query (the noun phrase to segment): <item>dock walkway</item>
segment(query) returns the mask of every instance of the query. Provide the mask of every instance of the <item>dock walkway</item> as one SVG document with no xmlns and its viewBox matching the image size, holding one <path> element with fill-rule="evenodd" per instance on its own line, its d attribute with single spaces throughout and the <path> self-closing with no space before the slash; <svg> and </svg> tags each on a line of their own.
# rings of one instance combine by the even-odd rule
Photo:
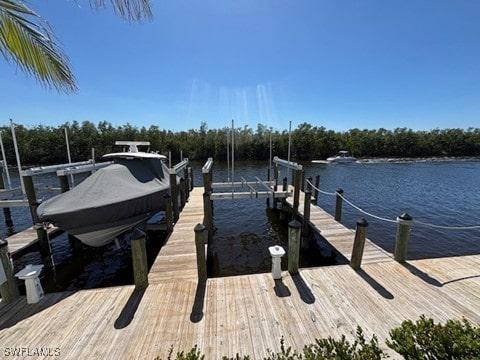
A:
<svg viewBox="0 0 480 360">
<path fill-rule="evenodd" d="M 12 255 L 14 256 L 18 255 L 32 246 L 38 243 L 37 231 L 32 227 L 31 227 L 22 231 L 9 236 L 7 238 L 9 249 Z M 60 229 L 52 225 L 47 228 L 48 235 L 52 237 L 62 231 Z"/>
<path fill-rule="evenodd" d="M 323 209 L 312 204 L 310 210 L 310 226 L 324 238 L 333 248 L 350 261 L 353 247 L 353 243 L 355 235 L 355 231 L 346 227 L 342 224 L 334 219 L 334 217 Z M 389 253 L 377 245 L 367 238 L 365 242 L 362 264 L 385 262 L 394 261 L 393 254 Z M 300 191 L 298 214 L 303 219 L 305 193 Z M 289 197 L 285 200 L 289 206 L 293 209 L 293 197 Z M 293 193 L 293 186 L 289 188 Z"/>
<path fill-rule="evenodd" d="M 37 304 L 27 305 L 25 296 L 9 304 L 0 304 L 0 359 L 15 348 L 24 354 L 16 358 L 35 358 L 29 355 L 40 348 L 58 352 L 57 359 L 93 358 L 98 359 L 154 359 L 157 355 L 166 360 L 171 346 L 175 355 L 179 351 L 189 351 L 195 344 L 210 359 L 219 359 L 223 356 L 248 355 L 253 359 L 261 359 L 268 356 L 267 349 L 280 352 L 280 338 L 285 338 L 285 345 L 301 350 L 304 345 L 318 338 L 346 336 L 352 340 L 356 325 L 362 326 L 367 338 L 376 333 L 381 344 L 387 339 L 389 330 L 407 319 L 416 319 L 423 314 L 438 321 L 466 318 L 476 325 L 480 325 L 480 254 L 468 256 L 410 261 L 402 265 L 383 256 L 374 262 L 375 257 L 366 256 L 361 270 L 355 271 L 348 265 L 301 269 L 299 275 L 292 276 L 284 271 L 282 280 L 273 280 L 270 273 L 207 279 L 206 283 L 197 283 L 194 261 L 193 229 L 202 215 L 201 189 L 194 189 L 167 243 L 160 252 L 150 271 L 150 286 L 144 291 L 134 291 L 134 285 L 48 294 Z M 325 224 L 319 227 L 325 233 L 327 229 Z"/>
</svg>

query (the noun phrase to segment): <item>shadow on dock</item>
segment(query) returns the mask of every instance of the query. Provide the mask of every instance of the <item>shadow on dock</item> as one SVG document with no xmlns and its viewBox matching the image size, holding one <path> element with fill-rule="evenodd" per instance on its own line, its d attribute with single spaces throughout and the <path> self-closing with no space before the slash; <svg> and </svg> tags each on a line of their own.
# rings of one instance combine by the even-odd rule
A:
<svg viewBox="0 0 480 360">
<path fill-rule="evenodd" d="M 291 296 L 291 293 L 288 287 L 283 283 L 282 279 L 277 279 L 275 280 L 274 291 L 277 297 L 287 297 Z"/>
<path fill-rule="evenodd" d="M 437 280 L 413 265 L 409 263 L 406 262 L 402 264 L 408 271 L 425 282 L 431 285 L 438 287 L 442 287 L 444 285 Z"/>
<path fill-rule="evenodd" d="M 291 276 L 294 283 L 301 298 L 303 302 L 307 304 L 311 304 L 315 303 L 315 297 L 312 292 L 308 285 L 305 282 L 303 278 L 300 274 L 296 274 Z"/>
<path fill-rule="evenodd" d="M 126 327 L 130 324 L 134 317 L 140 303 L 145 293 L 145 289 L 143 290 L 136 290 L 134 289 L 128 300 L 114 324 L 115 329 L 122 329 Z"/>
<path fill-rule="evenodd" d="M 356 273 L 364 280 L 375 290 L 376 290 L 378 294 L 385 298 L 390 300 L 394 299 L 394 295 L 374 279 L 362 269 L 358 269 L 360 270 L 356 270 Z"/>
<path fill-rule="evenodd" d="M 206 290 L 206 281 L 200 281 L 197 285 L 194 302 L 190 316 L 190 321 L 195 323 L 200 322 L 203 318 L 203 312 L 204 302 Z"/>
</svg>

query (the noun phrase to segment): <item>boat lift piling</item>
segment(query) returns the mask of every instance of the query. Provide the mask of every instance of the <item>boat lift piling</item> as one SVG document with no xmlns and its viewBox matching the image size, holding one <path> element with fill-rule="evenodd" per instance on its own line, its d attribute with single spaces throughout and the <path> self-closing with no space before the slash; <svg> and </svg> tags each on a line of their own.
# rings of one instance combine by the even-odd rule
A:
<svg viewBox="0 0 480 360">
<path fill-rule="evenodd" d="M 8 207 L 4 207 L 3 210 L 5 221 L 6 226 L 7 228 L 7 232 L 9 235 L 13 233 L 14 233 L 14 227 L 13 220 L 11 214 L 10 208 Z M 2 160 L 1 164 L 2 170 L 0 174 L 0 192 L 4 192 L 1 190 L 7 190 L 5 186 L 4 180 L 3 177 L 3 167 L 5 166 Z"/>
<path fill-rule="evenodd" d="M 188 179 L 187 181 L 189 161 L 187 157 L 178 164 L 174 166 L 169 168 L 170 193 L 171 197 L 173 211 L 174 223 L 179 219 L 180 208 L 183 208 L 187 199 L 188 199 L 189 186 L 187 186 Z M 179 173 L 183 173 L 183 183 L 181 180 L 177 183 L 177 177 Z M 179 195 L 180 197 L 180 206 L 179 203 Z"/>
</svg>

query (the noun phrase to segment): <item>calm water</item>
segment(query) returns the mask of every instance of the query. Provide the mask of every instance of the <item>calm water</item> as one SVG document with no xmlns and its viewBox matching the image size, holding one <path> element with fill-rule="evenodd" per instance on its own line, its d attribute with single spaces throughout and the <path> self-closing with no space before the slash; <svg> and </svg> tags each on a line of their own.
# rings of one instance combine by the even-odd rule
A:
<svg viewBox="0 0 480 360">
<path fill-rule="evenodd" d="M 413 259 L 480 253 L 480 229 L 439 229 L 423 225 L 418 222 L 454 227 L 480 226 L 480 161 L 451 161 L 445 162 L 375 163 L 339 165 L 304 163 L 306 177 L 320 175 L 320 190 L 332 192 L 339 188 L 343 189 L 345 198 L 367 212 L 391 220 L 405 212 L 412 216 L 414 220 L 408 258 Z M 214 224 L 216 231 L 213 242 L 209 248 L 209 270 L 211 276 L 223 276 L 270 271 L 271 261 L 268 254 L 268 247 L 278 243 L 286 248 L 288 219 L 282 222 L 275 211 L 267 209 L 264 199 L 250 200 L 223 200 L 214 202 Z M 118 250 L 114 244 L 100 249 L 89 248 L 70 242 L 65 234 L 52 241 L 54 268 L 42 282 L 48 291 L 94 287 L 132 283 L 130 250 L 128 236 L 121 241 L 122 247 Z M 370 217 L 344 203 L 342 221 L 347 227 L 354 228 L 357 220 L 364 217 L 369 223 L 367 236 L 380 246 L 389 251 L 394 251 L 396 224 Z M 318 266 L 341 262 L 321 239 L 314 238 L 312 248 L 301 253 L 301 266 Z M 236 162 L 235 179 L 255 180 L 256 176 L 266 180 L 268 162 L 241 163 Z M 11 208 L 16 230 L 21 230 L 32 224 L 26 209 Z M 28 263 L 41 263 L 38 253 L 29 253 L 16 260 L 15 265 L 19 270 Z M 228 181 L 226 164 L 216 162 L 214 166 L 214 182 Z M 333 214 L 335 203 L 335 196 L 320 194 L 318 204 Z M 154 233 L 149 236 L 152 258 L 164 241 L 164 234 Z M 50 176 L 35 177 L 35 182 L 40 187 L 57 185 L 57 178 Z M 193 164 L 196 187 L 201 185 L 201 164 Z M 5 237 L 7 230 L 2 219 L 0 226 L 0 236 Z M 281 178 L 287 174 L 282 168 Z M 283 268 L 287 267 L 284 258 Z"/>
</svg>

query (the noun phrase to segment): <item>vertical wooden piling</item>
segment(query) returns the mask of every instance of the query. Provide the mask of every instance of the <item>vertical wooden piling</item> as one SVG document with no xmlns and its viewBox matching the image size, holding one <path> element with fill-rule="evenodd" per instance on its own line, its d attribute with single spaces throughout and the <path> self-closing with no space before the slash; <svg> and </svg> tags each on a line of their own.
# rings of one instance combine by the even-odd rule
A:
<svg viewBox="0 0 480 360">
<path fill-rule="evenodd" d="M 170 234 L 173 230 L 174 219 L 173 214 L 172 203 L 170 194 L 169 195 L 168 193 L 164 195 L 165 213 L 165 217 L 167 230 Z"/>
<path fill-rule="evenodd" d="M 287 177 L 284 177 L 282 183 L 282 190 L 284 191 L 288 191 L 288 181 Z"/>
<path fill-rule="evenodd" d="M 303 224 L 303 228 L 302 233 L 304 238 L 305 237 L 309 235 L 310 227 L 309 223 L 310 221 L 310 217 L 311 197 L 311 192 L 312 191 L 308 190 L 304 193 L 304 209 Z"/>
<path fill-rule="evenodd" d="M 184 169 L 184 173 L 185 191 L 185 196 L 186 194 L 185 200 L 188 200 L 190 192 L 190 186 L 189 171 L 188 167 L 185 167 Z"/>
<path fill-rule="evenodd" d="M 303 170 L 305 169 L 301 170 L 301 191 L 305 191 L 305 170 Z"/>
<path fill-rule="evenodd" d="M 189 189 L 190 191 L 194 188 L 194 184 L 193 171 L 191 166 L 188 166 L 187 170 L 188 172 L 189 185 Z"/>
<path fill-rule="evenodd" d="M 318 205 L 319 193 L 318 188 L 319 190 L 320 180 L 320 175 L 316 175 L 315 179 L 315 183 L 314 194 L 315 204 Z"/>
<path fill-rule="evenodd" d="M 32 176 L 22 176 L 25 188 L 26 195 L 28 200 L 31 214 L 35 230 L 36 230 L 39 242 L 40 252 L 42 258 L 47 258 L 51 256 L 51 250 L 49 242 L 48 235 L 46 230 L 42 224 L 36 212 L 38 205 Z"/>
<path fill-rule="evenodd" d="M 180 181 L 180 205 L 182 209 L 183 209 L 186 203 L 187 193 L 185 180 L 182 178 Z"/>
<path fill-rule="evenodd" d="M 405 263 L 407 255 L 408 245 L 409 239 L 410 239 L 412 218 L 409 214 L 405 213 L 397 217 L 397 228 L 395 248 L 395 252 L 394 256 L 395 260 L 401 263 Z"/>
<path fill-rule="evenodd" d="M 0 239 L 0 266 L 2 266 L 7 281 L 0 285 L 0 294 L 2 298 L 2 302 L 8 303 L 14 300 L 20 296 L 18 286 L 14 274 L 14 270 L 10 260 L 9 254 L 8 241 Z"/>
<path fill-rule="evenodd" d="M 206 260 L 205 243 L 206 227 L 202 224 L 198 223 L 194 228 L 197 259 L 198 282 L 202 282 L 207 280 L 207 267 Z"/>
<path fill-rule="evenodd" d="M 294 220 L 288 223 L 288 270 L 290 274 L 298 274 L 299 264 L 300 241 L 301 235 L 301 224 L 296 220 Z"/>
<path fill-rule="evenodd" d="M 58 176 L 60 184 L 62 194 L 70 190 L 69 184 L 68 177 L 65 175 L 60 175 L 62 176 Z"/>
<path fill-rule="evenodd" d="M 276 192 L 277 190 L 279 179 L 279 173 L 278 166 L 275 162 L 273 167 L 274 171 L 274 177 L 275 185 L 274 183 L 275 189 Z"/>
<path fill-rule="evenodd" d="M 172 204 L 173 209 L 174 221 L 177 221 L 179 217 L 180 210 L 179 209 L 179 203 L 178 199 L 179 195 L 179 191 L 177 181 L 177 176 L 176 172 L 172 169 L 170 169 L 170 189 Z"/>
<path fill-rule="evenodd" d="M 308 191 L 312 192 L 312 183 L 313 179 L 311 176 L 308 179 L 307 183 L 306 181 L 306 191 L 305 189 L 306 193 Z"/>
<path fill-rule="evenodd" d="M 131 246 L 134 278 L 135 290 L 145 290 L 148 286 L 148 265 L 147 261 L 146 240 L 146 234 L 139 230 L 137 228 L 132 235 L 131 240 Z"/>
<path fill-rule="evenodd" d="M 213 219 L 212 204 L 210 198 L 210 193 L 206 192 L 205 191 L 203 195 L 204 213 L 204 218 L 203 223 L 205 226 L 208 232 L 208 243 L 210 243 L 213 237 Z"/>
<path fill-rule="evenodd" d="M 299 204 L 300 190 L 302 187 L 302 170 L 300 169 L 296 169 L 298 170 L 295 170 L 294 193 L 293 208 L 295 215 L 296 217 L 298 213 Z"/>
<path fill-rule="evenodd" d="M 204 187 L 205 192 L 211 192 L 212 190 L 212 171 L 211 167 L 207 169 L 206 170 L 204 166 L 204 169 L 202 169 L 202 172 Z M 209 158 L 209 162 L 210 161 L 213 159 Z"/>
<path fill-rule="evenodd" d="M 336 196 L 335 215 L 335 220 L 340 222 L 341 221 L 342 211 L 342 205 L 343 201 L 342 197 L 343 191 L 342 189 L 337 189 L 336 192 Z"/>
<path fill-rule="evenodd" d="M 4 217 L 5 221 L 5 224 L 7 228 L 8 232 L 9 235 L 13 233 L 14 231 L 14 226 L 11 214 L 10 208 L 3 208 Z M 0 189 L 5 189 L 5 186 L 3 177 L 0 170 Z"/>
<path fill-rule="evenodd" d="M 365 242 L 367 229 L 368 225 L 367 221 L 363 218 L 363 219 L 357 221 L 354 241 L 351 258 L 350 265 L 353 269 L 358 270 L 360 269 L 363 256 Z"/>
</svg>

